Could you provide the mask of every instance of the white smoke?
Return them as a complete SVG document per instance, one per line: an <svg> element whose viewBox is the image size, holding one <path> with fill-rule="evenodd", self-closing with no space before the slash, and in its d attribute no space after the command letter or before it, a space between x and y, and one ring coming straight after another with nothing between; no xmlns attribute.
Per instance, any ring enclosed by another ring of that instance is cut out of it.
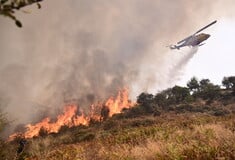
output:
<svg viewBox="0 0 235 160"><path fill-rule="evenodd" d="M180 78L183 74L184 68L190 60L191 59L192 59L195 54L196 54L198 50L198 46L190 48L189 48L177 54L182 54L179 59L173 60L176 62L170 67L172 67L169 74L171 77L171 79L169 79L169 83L171 84L176 80L180 79ZM174 52L173 54L175 54Z"/></svg>
<svg viewBox="0 0 235 160"><path fill-rule="evenodd" d="M18 122L31 122L38 111L48 109L46 114L54 113L66 100L77 99L80 105L85 108L90 103L107 98L108 96L116 93L116 91L125 86L129 86L132 93L132 97L136 97L141 91L153 89L157 90L168 87L174 83L180 77L182 68L186 65L188 60L192 58L194 50L191 50L187 53L169 53L169 49L165 46L183 38L205 24L218 17L229 16L234 15L234 0L229 0L225 3L221 1L194 1L178 0L174 1L164 0L126 0L128 1L109 0L105 1L97 0L90 1L78 0L74 1L70 0L44 0L42 4L42 9L37 11L36 7L25 8L28 10L32 10L32 14L25 14L21 13L17 14L18 18L23 22L23 29L18 29L13 22L3 17L0 17L1 34L0 45L1 50L0 57L0 94L7 104L3 107L10 117Z"/></svg>

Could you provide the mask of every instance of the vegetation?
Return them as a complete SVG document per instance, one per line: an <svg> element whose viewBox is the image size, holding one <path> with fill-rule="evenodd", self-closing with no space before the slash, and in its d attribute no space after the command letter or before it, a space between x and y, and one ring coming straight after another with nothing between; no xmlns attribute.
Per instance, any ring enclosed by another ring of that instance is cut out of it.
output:
<svg viewBox="0 0 235 160"><path fill-rule="evenodd" d="M203 79L199 81L194 77L187 83L187 87L176 86L167 89L155 95L147 93L142 93L138 96L137 101L138 105L135 107L128 110L124 110L122 114L117 116L124 117L128 118L137 117L141 115L150 115L159 116L163 113L169 112L169 111L177 113L193 112L206 113L210 115L224 115L228 114L234 110L233 106L230 111L229 108L225 107L225 102L227 106L228 105L234 102L234 97L233 86L234 82L232 77L223 78L230 81L225 83L223 79L223 84L226 84L226 90L221 89L220 86L212 84L209 79Z"/></svg>
<svg viewBox="0 0 235 160"><path fill-rule="evenodd" d="M15 21L15 23L18 27L22 27L22 23L16 18L15 13L16 10L20 10L22 8L36 3L39 9L41 8L41 5L38 3L44 0L0 0L0 15L6 16L6 17L10 18Z"/></svg>
<svg viewBox="0 0 235 160"><path fill-rule="evenodd" d="M82 127L84 126L69 128L57 134L50 134L44 137L39 137L27 140L25 147L22 152L17 155L18 159L88 159L95 159L99 160L108 159L124 159L140 159L198 159L234 159L235 150L235 128L235 119L234 115L225 116L219 117L200 114L194 114L193 116L190 114L172 114L168 113L160 116L161 117L153 117L147 116L129 119L119 119L119 121L113 119L109 119L103 123L88 127ZM16 156L20 146L19 143L19 139L4 145L1 157L3 159L12 159ZM9 149L16 152L7 152Z"/></svg>
<svg viewBox="0 0 235 160"><path fill-rule="evenodd" d="M235 95L235 76L232 76L228 77L224 77L223 81L222 82L223 86L225 86L227 90L231 89L232 90L232 94Z"/></svg>
<svg viewBox="0 0 235 160"><path fill-rule="evenodd" d="M9 123L7 119L6 118L5 114L0 110L0 135L4 130L5 128L8 124ZM2 155L7 154L7 149L10 149L7 147L11 147L9 145L5 143L3 139L0 137L0 157L2 157Z"/></svg>
<svg viewBox="0 0 235 160"><path fill-rule="evenodd" d="M0 111L0 134L2 132L8 123L7 118L6 120L5 114Z"/></svg>
<svg viewBox="0 0 235 160"><path fill-rule="evenodd" d="M3 98L0 94L0 133L2 133L5 128L9 123L9 122L6 117L6 113L3 112L2 109L6 104L7 106L7 100L6 102L5 97Z"/></svg>
<svg viewBox="0 0 235 160"><path fill-rule="evenodd" d="M222 82L225 89L211 83L207 78L199 81L193 77L188 83L186 87L175 86L156 94L142 93L138 96L137 100L138 104L132 108L123 110L123 112L115 115L111 118L107 118L108 110L104 107L102 111L103 121L90 123L90 126L84 126L70 127L65 126L60 129L59 133L49 134L42 129L39 137L25 140L19 137L10 142L1 142L0 159L33 159L37 160L42 159L65 159L72 160L76 159L89 160L93 159L100 160L120 160L151 160L155 159L160 160L175 160L176 159L189 160L193 159L198 160L205 159L209 160L218 159L235 159L235 98L231 79L227 82ZM228 77L223 79L230 79Z"/></svg>

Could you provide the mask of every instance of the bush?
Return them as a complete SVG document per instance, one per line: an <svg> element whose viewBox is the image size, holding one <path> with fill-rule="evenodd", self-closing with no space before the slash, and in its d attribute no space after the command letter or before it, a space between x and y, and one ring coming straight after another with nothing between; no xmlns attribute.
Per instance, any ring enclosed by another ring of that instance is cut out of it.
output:
<svg viewBox="0 0 235 160"><path fill-rule="evenodd" d="M135 120L130 123L130 126L133 127L145 126L149 126L155 124L156 122L154 120L150 119L141 119L139 120Z"/></svg>
<svg viewBox="0 0 235 160"><path fill-rule="evenodd" d="M48 135L48 131L44 128L42 127L39 131L39 135L40 137L44 137Z"/></svg>
<svg viewBox="0 0 235 160"><path fill-rule="evenodd" d="M105 121L103 125L103 129L106 130L108 130L119 127L119 125L118 121L110 119L106 121Z"/></svg>
<svg viewBox="0 0 235 160"><path fill-rule="evenodd" d="M146 105L152 103L154 99L152 98L154 98L152 94L145 93L141 93L137 98L137 103L141 105Z"/></svg>
<svg viewBox="0 0 235 160"><path fill-rule="evenodd" d="M58 132L58 133L62 133L66 132L70 130L69 126L65 125L61 126L61 127Z"/></svg>
<svg viewBox="0 0 235 160"><path fill-rule="evenodd" d="M145 112L145 111L143 106L136 106L132 108L131 108L128 110L127 110L123 113L126 119L127 118L134 118L144 114Z"/></svg>
<svg viewBox="0 0 235 160"><path fill-rule="evenodd" d="M187 111L192 111L193 106L188 104L182 104L184 105L180 105L175 108L176 113L185 113Z"/></svg>
<svg viewBox="0 0 235 160"><path fill-rule="evenodd" d="M93 133L87 133L85 134L77 135L76 138L75 138L73 143L76 142L89 141L93 140L95 138L95 134Z"/></svg>
<svg viewBox="0 0 235 160"><path fill-rule="evenodd" d="M220 91L220 87L217 85L212 84L214 83L209 83L211 82L207 79L204 79L200 81L200 90L197 95L199 97L205 100L207 100L207 104L209 104L214 101L214 100L219 98L221 96Z"/></svg>
<svg viewBox="0 0 235 160"><path fill-rule="evenodd" d="M7 119L6 118L5 114L0 111L0 134L2 132L9 123Z"/></svg>
<svg viewBox="0 0 235 160"><path fill-rule="evenodd" d="M216 109L213 114L215 116L224 116L230 113L229 111L222 109Z"/></svg>
<svg viewBox="0 0 235 160"><path fill-rule="evenodd" d="M167 100L166 95L162 93L159 93L155 95L154 100L155 103L162 108L164 108L167 104Z"/></svg>

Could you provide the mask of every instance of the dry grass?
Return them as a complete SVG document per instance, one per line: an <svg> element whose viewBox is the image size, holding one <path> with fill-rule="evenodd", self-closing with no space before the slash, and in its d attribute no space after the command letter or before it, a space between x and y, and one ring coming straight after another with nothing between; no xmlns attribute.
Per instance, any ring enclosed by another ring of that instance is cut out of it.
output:
<svg viewBox="0 0 235 160"><path fill-rule="evenodd" d="M23 155L21 156L25 159L44 160L128 160L155 160L176 159L189 160L194 159L198 160L205 159L235 159L235 134L234 127L235 115L232 115L224 117L217 117L200 114L189 114L173 115L167 114L160 117L153 118L149 118L144 117L133 120L119 120L116 125L108 129L106 127L104 130L102 125L86 129L76 129L64 132L58 135L51 135L44 137L29 140Z"/></svg>

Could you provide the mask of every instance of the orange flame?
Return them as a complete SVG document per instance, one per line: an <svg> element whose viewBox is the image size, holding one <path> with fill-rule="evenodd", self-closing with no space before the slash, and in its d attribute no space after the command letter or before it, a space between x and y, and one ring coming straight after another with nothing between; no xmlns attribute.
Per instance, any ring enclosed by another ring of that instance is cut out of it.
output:
<svg viewBox="0 0 235 160"><path fill-rule="evenodd" d="M81 116L76 116L77 108L75 105L65 106L64 113L61 115L57 116L57 121L53 123L50 123L50 118L47 117L40 122L34 125L29 124L26 126L27 130L24 134L24 137L27 138L31 138L35 136L38 136L41 129L43 129L49 133L57 133L61 127L66 125L67 126L69 127L81 125L88 125L88 120L84 117L83 113Z"/></svg>
<svg viewBox="0 0 235 160"><path fill-rule="evenodd" d="M96 104L91 105L90 110L90 114L86 117L83 112L80 111L82 115L77 115L77 106L72 104L65 106L63 114L57 116L57 118L56 122L50 122L50 118L45 118L40 122L34 125L30 124L26 125L26 132L22 134L24 138L31 138L39 135L40 134L40 130L43 129L48 133L57 133L60 129L63 126L67 126L69 127L81 125L89 125L89 121L92 119L98 121L102 120L101 119L101 115L95 112L95 110L101 110L102 105L100 104ZM119 91L117 96L116 98L112 97L111 97L104 103L105 105L109 110L109 117L113 116L114 114L121 113L122 109L127 108L134 106L134 102L133 104L128 98L128 89L124 89L120 91ZM9 140L13 140L20 133L14 133L16 134L12 134L9 138Z"/></svg>
<svg viewBox="0 0 235 160"><path fill-rule="evenodd" d="M109 117L113 116L113 114L121 113L121 111L125 108L129 108L133 106L135 104L131 102L130 102L128 98L129 97L128 90L126 89L121 90L123 91L119 91L117 96L116 99L112 97L107 100L105 104L105 106L107 106L109 110Z"/></svg>

